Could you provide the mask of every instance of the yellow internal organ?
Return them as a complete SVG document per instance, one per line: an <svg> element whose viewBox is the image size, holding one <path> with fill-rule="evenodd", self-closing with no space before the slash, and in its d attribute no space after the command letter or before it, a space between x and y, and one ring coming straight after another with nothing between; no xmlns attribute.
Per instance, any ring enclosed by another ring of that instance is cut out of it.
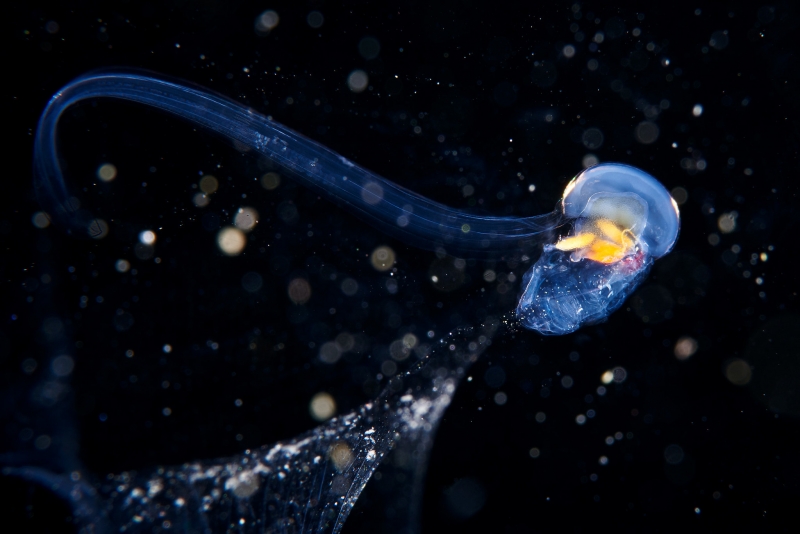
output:
<svg viewBox="0 0 800 534"><path fill-rule="evenodd" d="M613 222L607 219L598 219L595 223L596 227L608 238L614 243L621 243L622 241L623 230Z"/></svg>
<svg viewBox="0 0 800 534"><path fill-rule="evenodd" d="M587 258L593 261L606 264L614 263L621 260L630 253L636 242L636 236L628 229L624 229L609 219L601 218L592 222L585 231L576 235L563 239L554 246L558 249L564 251L577 251L580 257Z"/></svg>
<svg viewBox="0 0 800 534"><path fill-rule="evenodd" d="M603 240L595 240L584 253L584 257L597 262L607 264L614 263L624 258L628 252L628 247L623 246Z"/></svg>
<svg viewBox="0 0 800 534"><path fill-rule="evenodd" d="M592 243L595 239L595 235L591 233L583 233L563 239L554 245L558 250L567 251L579 249L583 248Z"/></svg>

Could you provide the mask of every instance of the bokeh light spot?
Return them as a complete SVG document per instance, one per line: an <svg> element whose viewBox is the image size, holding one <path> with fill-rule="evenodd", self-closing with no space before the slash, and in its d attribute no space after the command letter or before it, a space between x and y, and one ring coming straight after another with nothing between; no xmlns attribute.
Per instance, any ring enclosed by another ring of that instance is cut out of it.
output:
<svg viewBox="0 0 800 534"><path fill-rule="evenodd" d="M113 164L109 163L105 163L100 166L97 170L97 175L99 179L105 182L109 182L113 180L117 175L117 168Z"/></svg>
<svg viewBox="0 0 800 534"><path fill-rule="evenodd" d="M274 172L270 172L265 174L261 177L261 184L263 188L269 190L273 190L277 188L280 184L280 175Z"/></svg>
<svg viewBox="0 0 800 534"><path fill-rule="evenodd" d="M382 272L391 269L396 260L394 251L389 246L379 246L371 253L370 259L372 266L377 270Z"/></svg>
<svg viewBox="0 0 800 534"><path fill-rule="evenodd" d="M267 10L258 15L255 21L255 28L258 33L264 34L274 29L279 23L280 18L277 12L273 10Z"/></svg>
<svg viewBox="0 0 800 534"><path fill-rule="evenodd" d="M369 60L373 59L377 57L380 51L380 45L377 39L373 37L365 37L361 39L358 45L359 54L365 59Z"/></svg>
<svg viewBox="0 0 800 534"><path fill-rule="evenodd" d="M350 73L347 79L347 84L350 90L356 93L362 92L367 88L369 81L367 73L363 70L357 69Z"/></svg>
<svg viewBox="0 0 800 534"><path fill-rule="evenodd" d="M717 221L717 225L720 231L724 234L732 233L736 228L736 220L738 216L737 212L733 211L733 212L724 213L720 215Z"/></svg>
<svg viewBox="0 0 800 534"><path fill-rule="evenodd" d="M139 235L139 240L141 244L152 246L156 241L156 235L152 230L142 231Z"/></svg>
<svg viewBox="0 0 800 534"><path fill-rule="evenodd" d="M246 238L243 232L237 228L228 226L220 230L217 236L217 245L224 254L231 256L240 254L243 250L246 244Z"/></svg>
<svg viewBox="0 0 800 534"><path fill-rule="evenodd" d="M312 397L309 406L310 415L317 421L322 422L331 418L336 412L336 405L335 401L331 395L325 392L320 392Z"/></svg>
<svg viewBox="0 0 800 534"><path fill-rule="evenodd" d="M107 236L109 232L109 227L106 221L102 219L96 218L89 223L87 229L87 233L91 238L96 239L101 239Z"/></svg>
<svg viewBox="0 0 800 534"><path fill-rule="evenodd" d="M50 224L50 219L47 213L43 212L44 211L40 211L33 214L31 221L36 228L42 229L47 228Z"/></svg>
<svg viewBox="0 0 800 534"><path fill-rule="evenodd" d="M288 284L287 293L292 302L296 304L304 304L311 298L311 287L308 281L303 278L295 278Z"/></svg>
<svg viewBox="0 0 800 534"><path fill-rule="evenodd" d="M217 191L219 183L216 177L212 175L205 175L200 179L199 186L201 191L207 195L211 194Z"/></svg>
<svg viewBox="0 0 800 534"><path fill-rule="evenodd" d="M725 376L733 385L745 385L750 382L752 375L752 371L749 365L746 361L737 358L729 361L725 366Z"/></svg>
<svg viewBox="0 0 800 534"><path fill-rule="evenodd" d="M659 128L656 123L649 121L642 121L635 127L635 137L637 141L643 144L650 144L656 141L659 135Z"/></svg>
<svg viewBox="0 0 800 534"><path fill-rule="evenodd" d="M323 25L324 21L324 17L322 13L318 11L311 11L307 16L306 20L308 24L311 28L318 29Z"/></svg>
<svg viewBox="0 0 800 534"><path fill-rule="evenodd" d="M674 347L674 354L678 360L686 360L696 353L698 346L698 342L693 338L688 336L684 336L679 338Z"/></svg>
<svg viewBox="0 0 800 534"><path fill-rule="evenodd" d="M329 450L329 457L333 463L338 472L342 472L352 463L353 457L352 451L348 444L343 442L336 442Z"/></svg>
<svg viewBox="0 0 800 534"><path fill-rule="evenodd" d="M239 229L249 233L256 225L258 221L258 213L254 208L246 207L240 207L234 218L234 225Z"/></svg>
<svg viewBox="0 0 800 534"><path fill-rule="evenodd" d="M374 182L370 182L365 185L361 191L362 200L368 204L373 205L379 204L383 200L384 194L383 187L378 184Z"/></svg>

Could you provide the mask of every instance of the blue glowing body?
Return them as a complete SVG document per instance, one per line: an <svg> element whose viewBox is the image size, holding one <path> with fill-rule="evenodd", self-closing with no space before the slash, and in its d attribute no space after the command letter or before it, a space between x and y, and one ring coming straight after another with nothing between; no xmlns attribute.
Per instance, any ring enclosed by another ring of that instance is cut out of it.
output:
<svg viewBox="0 0 800 534"><path fill-rule="evenodd" d="M569 253L557 249L552 245L545 245L544 251L532 269L527 272L523 280L523 293L517 308L518 318L523 326L545 335L561 335L571 333L584 325L601 322L620 307L627 298L647 276L653 261L652 257L641 253L629 256L617 264L610 265L588 261L572 262Z"/></svg>
<svg viewBox="0 0 800 534"><path fill-rule="evenodd" d="M223 135L278 164L308 186L351 209L392 236L419 247L466 257L477 257L523 251L534 257L539 246L544 245L544 253L525 277L524 290L516 313L523 326L547 335L570 333L582 325L600 321L616 309L644 278L653 260L671 250L680 227L677 206L659 181L634 167L618 164L603 164L587 169L569 183L559 207L549 214L524 218L475 215L434 202L358 166L325 147L228 98L184 82L176 82L147 73L112 71L85 75L68 84L51 99L40 120L35 143L36 184L40 199L48 213L74 233L91 234L96 225L90 212L73 209L58 160L56 126L63 111L78 101L96 98L115 98L146 104L181 117ZM556 230L572 222L575 234L554 244Z"/></svg>
<svg viewBox="0 0 800 534"><path fill-rule="evenodd" d="M584 325L601 322L617 309L646 277L654 260L670 251L679 232L679 215L677 206L667 191L656 179L636 168L619 164L605 164L589 168L574 178L567 187L561 203L565 217L574 222L572 235L555 244L545 244L543 254L523 279L523 292L517 308L517 316L523 326L546 335L563 335L574 331Z"/></svg>

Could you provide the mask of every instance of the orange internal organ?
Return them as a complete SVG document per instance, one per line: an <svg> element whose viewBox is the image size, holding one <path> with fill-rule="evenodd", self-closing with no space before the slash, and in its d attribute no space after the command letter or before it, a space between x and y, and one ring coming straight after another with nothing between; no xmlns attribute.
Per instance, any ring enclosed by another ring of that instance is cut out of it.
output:
<svg viewBox="0 0 800 534"><path fill-rule="evenodd" d="M558 242L555 246L558 250L567 251L573 250L578 252L579 257L605 264L610 264L619 261L632 252L636 241L635 235L628 229L624 229L608 219L598 219L584 226L581 232L573 236L568 237Z"/></svg>

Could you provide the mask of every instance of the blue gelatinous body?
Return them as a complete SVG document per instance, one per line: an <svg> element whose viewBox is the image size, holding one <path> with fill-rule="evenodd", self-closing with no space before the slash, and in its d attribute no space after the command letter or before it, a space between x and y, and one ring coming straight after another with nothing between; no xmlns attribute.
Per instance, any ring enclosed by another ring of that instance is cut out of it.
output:
<svg viewBox="0 0 800 534"><path fill-rule="evenodd" d="M619 164L604 164L587 169L576 177L567 187L561 204L565 216L573 220L573 231L555 244L547 244L535 265L524 277L522 294L516 313L522 325L545 335L560 335L572 332L584 325L600 322L617 309L645 278L654 260L670 251L678 237L679 217L677 205L666 190L656 179L636 168Z"/></svg>
<svg viewBox="0 0 800 534"><path fill-rule="evenodd" d="M652 264L652 257L642 254L630 256L615 264L604 264L587 260L573 262L570 258L570 253L556 249L553 245L546 245L543 253L532 269L523 278L523 293L517 309L518 318L524 327L546 335L561 335L573 332L584 325L601 322L610 314L618 309L631 293L646 277Z"/></svg>

